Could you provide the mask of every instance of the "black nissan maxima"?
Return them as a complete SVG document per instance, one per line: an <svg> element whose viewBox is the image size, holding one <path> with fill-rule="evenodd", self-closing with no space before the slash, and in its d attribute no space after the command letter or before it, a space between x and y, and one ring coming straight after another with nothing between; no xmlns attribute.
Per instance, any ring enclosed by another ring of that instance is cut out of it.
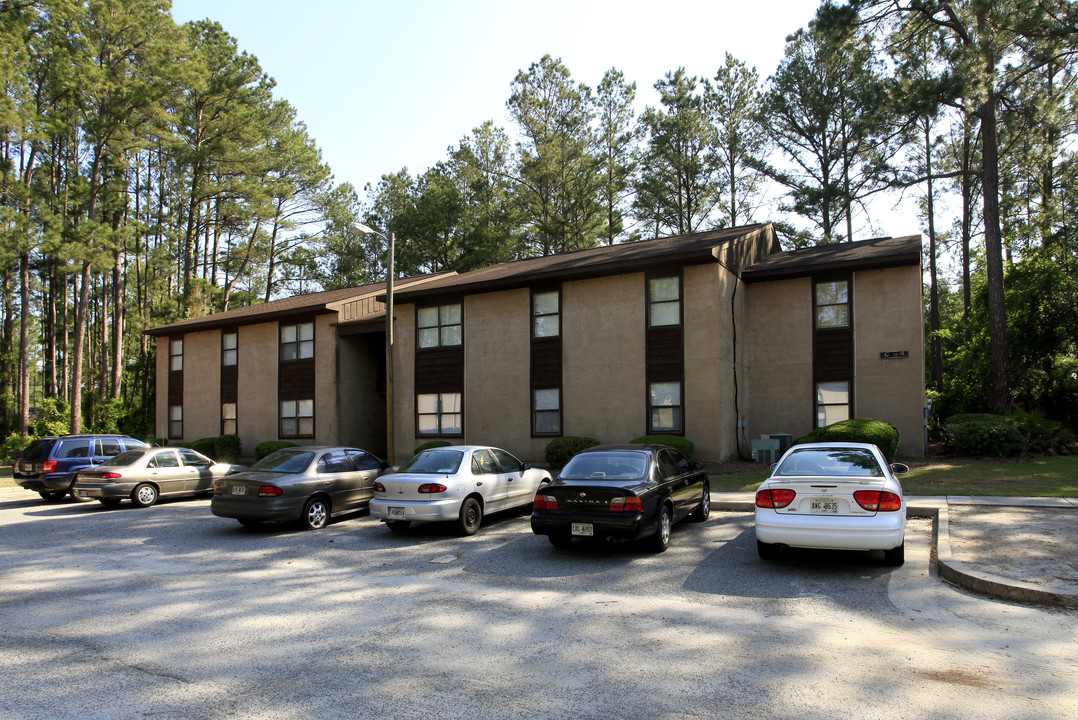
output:
<svg viewBox="0 0 1078 720"><path fill-rule="evenodd" d="M662 552L668 547L672 526L687 516L698 522L706 520L710 511L710 495L707 477L700 464L688 461L677 449L663 445L621 445L592 447L578 453L564 467L553 482L539 489L534 501L531 525L534 533L546 536L555 547L567 547L574 538L606 538L612 540L645 540L653 551Z"/></svg>

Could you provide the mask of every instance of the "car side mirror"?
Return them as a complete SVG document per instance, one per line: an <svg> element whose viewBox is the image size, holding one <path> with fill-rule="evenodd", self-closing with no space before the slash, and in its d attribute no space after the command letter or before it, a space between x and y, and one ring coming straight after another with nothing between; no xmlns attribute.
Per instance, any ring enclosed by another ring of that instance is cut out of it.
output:
<svg viewBox="0 0 1078 720"><path fill-rule="evenodd" d="M531 465L529 463L525 462L526 463L522 463L521 468L522 471L526 471L531 469Z"/></svg>
<svg viewBox="0 0 1078 720"><path fill-rule="evenodd" d="M700 462L694 462L692 467L696 470L702 470L704 465Z"/></svg>
<svg viewBox="0 0 1078 720"><path fill-rule="evenodd" d="M893 474L904 474L908 473L910 468L906 465L901 463L892 463L890 467Z"/></svg>
<svg viewBox="0 0 1078 720"><path fill-rule="evenodd" d="M776 469L778 465L778 463L774 463L770 465L770 472L773 473Z"/></svg>

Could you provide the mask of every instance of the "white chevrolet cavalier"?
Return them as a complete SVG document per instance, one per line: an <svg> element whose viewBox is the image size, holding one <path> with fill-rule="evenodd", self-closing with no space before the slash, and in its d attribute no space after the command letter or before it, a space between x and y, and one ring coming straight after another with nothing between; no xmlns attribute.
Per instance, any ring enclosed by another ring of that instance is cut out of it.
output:
<svg viewBox="0 0 1078 720"><path fill-rule="evenodd" d="M755 497L755 531L759 556L766 560L775 559L783 547L855 550L883 550L886 564L898 566L904 563L904 534L906 523L906 505L901 486L895 475L908 472L908 467L899 463L889 464L875 445L863 443L818 443L793 446L772 469L772 475L760 485Z"/></svg>
<svg viewBox="0 0 1078 720"><path fill-rule="evenodd" d="M461 535L472 535L477 531L485 514L530 505L538 488L552 479L546 470L534 468L501 449L487 446L460 445L434 448L419 453L393 473L382 476L374 484L374 494L370 504L370 517L381 520L393 531L405 530L413 522L455 522Z"/></svg>

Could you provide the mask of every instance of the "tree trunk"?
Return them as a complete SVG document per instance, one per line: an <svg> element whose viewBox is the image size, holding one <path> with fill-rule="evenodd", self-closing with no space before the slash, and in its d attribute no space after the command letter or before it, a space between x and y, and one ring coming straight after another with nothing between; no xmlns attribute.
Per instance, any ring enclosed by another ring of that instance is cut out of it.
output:
<svg viewBox="0 0 1078 720"><path fill-rule="evenodd" d="M28 437L29 412L29 326L30 322L29 273L29 252L20 253L20 298L21 302L19 351L18 358L18 429L20 436L24 439Z"/></svg>
<svg viewBox="0 0 1078 720"><path fill-rule="evenodd" d="M930 306L929 310L931 339L931 366L932 386L937 390L942 390L942 346L940 336L941 324L939 305L937 265L937 247L934 223L934 186L932 168L931 122L926 119L924 127L926 173L927 181L927 212L929 248Z"/></svg>
<svg viewBox="0 0 1078 720"><path fill-rule="evenodd" d="M70 383L71 413L70 432L75 435L81 431L81 415L84 344L89 304L90 264L87 260L82 266L79 284L79 296L75 323L74 344L71 363L71 379Z"/></svg>

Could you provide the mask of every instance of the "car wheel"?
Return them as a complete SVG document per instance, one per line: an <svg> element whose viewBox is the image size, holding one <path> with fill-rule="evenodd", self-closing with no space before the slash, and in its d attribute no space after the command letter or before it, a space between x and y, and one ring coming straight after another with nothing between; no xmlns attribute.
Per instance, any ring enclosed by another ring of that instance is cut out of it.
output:
<svg viewBox="0 0 1078 720"><path fill-rule="evenodd" d="M67 493L66 489L61 491L39 491L39 495L47 502L57 502L63 498Z"/></svg>
<svg viewBox="0 0 1078 720"><path fill-rule="evenodd" d="M133 503L139 507L148 507L154 504L158 498L158 491L154 485L144 483L136 486L132 492L131 498Z"/></svg>
<svg viewBox="0 0 1078 720"><path fill-rule="evenodd" d="M106 507L113 508L119 506L121 502L121 498L99 498L99 502Z"/></svg>
<svg viewBox="0 0 1078 720"><path fill-rule="evenodd" d="M670 509L668 505L664 503L659 507L658 523L658 527L655 534L650 538L650 547L653 552L659 553L663 552L668 548L672 529L672 519Z"/></svg>
<svg viewBox="0 0 1078 720"><path fill-rule="evenodd" d="M330 509L327 501L320 497L313 497L306 502L301 518L303 525L306 530L315 530L323 528L328 524L330 512Z"/></svg>
<svg viewBox="0 0 1078 720"><path fill-rule="evenodd" d="M703 522L708 519L710 512L710 492L709 487L705 482L703 489L701 500L699 506L690 514L690 519L695 522Z"/></svg>
<svg viewBox="0 0 1078 720"><path fill-rule="evenodd" d="M392 532L402 532L408 529L411 525L411 521L401 521L386 521L385 524Z"/></svg>
<svg viewBox="0 0 1078 720"><path fill-rule="evenodd" d="M479 528L482 521L482 508L478 501L474 498L467 498L462 504L458 520L458 528L461 535L468 536L473 535Z"/></svg>
<svg viewBox="0 0 1078 720"><path fill-rule="evenodd" d="M884 561L887 565L896 567L904 565L904 543L897 547L889 550L884 551Z"/></svg>
<svg viewBox="0 0 1078 720"><path fill-rule="evenodd" d="M572 543L572 538L571 534L564 532L557 532L548 534L548 539L555 548L568 548Z"/></svg>
<svg viewBox="0 0 1078 720"><path fill-rule="evenodd" d="M758 554L761 559L770 561L775 559L779 556L781 549L777 544L765 543L758 540L757 545Z"/></svg>

